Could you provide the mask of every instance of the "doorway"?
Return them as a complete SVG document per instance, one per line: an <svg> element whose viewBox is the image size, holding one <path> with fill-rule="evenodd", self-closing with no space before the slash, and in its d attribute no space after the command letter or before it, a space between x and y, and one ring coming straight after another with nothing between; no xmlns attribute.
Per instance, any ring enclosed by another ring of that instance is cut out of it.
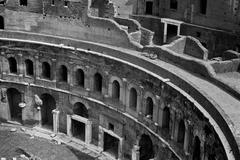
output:
<svg viewBox="0 0 240 160"><path fill-rule="evenodd" d="M117 160L119 155L118 155L119 139L105 132L104 133L104 145L103 150L108 153L115 157Z"/></svg>
<svg viewBox="0 0 240 160"><path fill-rule="evenodd" d="M83 123L79 121L72 119L72 133L73 137L74 137L83 141L85 141L85 123Z"/></svg>
<svg viewBox="0 0 240 160"><path fill-rule="evenodd" d="M22 121L22 108L19 107L19 103L21 103L22 99L21 93L16 89L14 88L11 88L7 89L7 95L8 101L10 112L10 116L12 121L17 121L21 123Z"/></svg>
<svg viewBox="0 0 240 160"><path fill-rule="evenodd" d="M44 128L51 129L52 131L53 127L53 116L52 112L55 108L56 110L56 103L54 98L49 94L43 94L42 93L41 98L43 102L42 108L41 111L42 121L42 125Z"/></svg>

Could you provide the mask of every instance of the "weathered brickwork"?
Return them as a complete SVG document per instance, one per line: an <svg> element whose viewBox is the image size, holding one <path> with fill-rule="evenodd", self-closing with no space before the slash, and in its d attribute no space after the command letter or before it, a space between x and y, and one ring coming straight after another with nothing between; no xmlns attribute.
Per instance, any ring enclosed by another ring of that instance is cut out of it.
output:
<svg viewBox="0 0 240 160"><path fill-rule="evenodd" d="M5 41L1 43L1 58L2 64L1 71L1 78L3 81L1 84L1 91L9 93L10 88L17 89L21 96L20 101L26 103L26 107L22 108L22 123L27 124L37 124L42 122L34 95L37 95L44 100L43 95L51 95L55 101L55 108L59 113L59 118L58 131L67 134L68 130L67 115L74 115L73 106L78 102L84 104L87 109L88 115L88 119L92 124L92 136L91 143L99 146L103 146L102 133L106 133L105 129L109 130L110 123L114 126L111 132L123 140L118 156L124 159L131 159L133 149L135 145L141 145L141 139L142 135L150 135L154 151L152 156L161 159L177 159L174 154L156 135L163 137L174 149L180 157L185 158L194 156L209 157L216 157L221 156L226 159L224 150L217 135L203 114L195 108L193 103L183 96L173 88L164 84L160 80L149 75L137 69L110 59L97 56L86 52L63 49L51 46L47 46L27 43L17 43ZM3 94L1 99L1 118L7 120L11 120L13 115L9 114L10 99L5 95L5 102ZM48 62L51 67L51 75L50 79L43 78L42 62ZM76 69L82 69L84 73L84 86L80 86L76 84ZM101 92L96 92L94 76L98 72L102 77L102 85ZM134 110L129 104L133 97L130 96L130 89L133 88L137 91L137 103ZM26 59L33 60L33 76L27 76ZM17 62L17 73L11 73L9 58L11 57L15 58ZM67 83L60 80L63 73L59 71L61 65L65 65L67 69ZM120 83L119 97L114 98L115 93L114 82ZM152 109L149 110L150 105L148 101L150 98L152 102ZM3 47L8 44L12 47ZM149 132L148 127L154 132ZM196 149L198 144L199 150Z"/></svg>

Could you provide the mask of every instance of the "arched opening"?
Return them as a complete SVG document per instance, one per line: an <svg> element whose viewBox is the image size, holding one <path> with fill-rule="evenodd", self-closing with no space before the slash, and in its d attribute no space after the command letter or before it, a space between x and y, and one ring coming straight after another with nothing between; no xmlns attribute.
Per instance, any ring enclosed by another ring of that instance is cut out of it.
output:
<svg viewBox="0 0 240 160"><path fill-rule="evenodd" d="M199 138L197 135L194 139L193 154L192 160L201 160L200 153L201 155L200 147L200 143L201 143Z"/></svg>
<svg viewBox="0 0 240 160"><path fill-rule="evenodd" d="M141 137L140 142L139 140L140 154L140 160L148 160L152 158L154 158L154 153L152 140L151 139L148 135L144 134Z"/></svg>
<svg viewBox="0 0 240 160"><path fill-rule="evenodd" d="M162 127L168 129L169 129L170 114L170 111L168 107L165 107L163 111L163 114L162 121L163 119L162 123Z"/></svg>
<svg viewBox="0 0 240 160"><path fill-rule="evenodd" d="M120 83L119 85L118 81L114 80L112 84L112 98L119 99L120 97Z"/></svg>
<svg viewBox="0 0 240 160"><path fill-rule="evenodd" d="M146 111L145 115L150 119L152 119L153 115L153 101L151 97L148 97L146 100Z"/></svg>
<svg viewBox="0 0 240 160"><path fill-rule="evenodd" d="M15 121L22 122L22 108L19 107L19 103L21 103L22 99L21 93L16 89L14 88L10 88L8 89L7 90L7 95L8 101L10 112L10 114L11 120Z"/></svg>
<svg viewBox="0 0 240 160"><path fill-rule="evenodd" d="M137 107L137 92L135 88L131 88L130 90L129 101L129 106L132 110L136 111Z"/></svg>
<svg viewBox="0 0 240 160"><path fill-rule="evenodd" d="M86 137L85 132L86 126L85 126L86 124L80 121L78 121L74 119L72 119L72 133L73 137L77 138L83 141L85 141L85 135ZM78 102L74 104L73 109L73 113L76 115L86 118L88 118L88 111L84 104L83 104L79 102Z"/></svg>
<svg viewBox="0 0 240 160"><path fill-rule="evenodd" d="M67 82L68 80L68 70L66 66L65 65L61 65L59 69L58 76L58 78L60 82Z"/></svg>
<svg viewBox="0 0 240 160"><path fill-rule="evenodd" d="M52 112L55 108L56 110L56 102L54 98L49 94L42 94L41 97L40 97L43 103L41 111L42 121L42 126L49 129L53 129L53 117Z"/></svg>
<svg viewBox="0 0 240 160"><path fill-rule="evenodd" d="M4 17L2 16L0 16L0 29L4 29L5 27L4 21Z"/></svg>
<svg viewBox="0 0 240 160"><path fill-rule="evenodd" d="M184 143L185 133L185 125L183 120L181 120L179 124L178 130L178 134L177 141L178 142L182 144Z"/></svg>
<svg viewBox="0 0 240 160"><path fill-rule="evenodd" d="M102 92L102 76L98 73L97 72L94 76L94 91L101 92Z"/></svg>
<svg viewBox="0 0 240 160"><path fill-rule="evenodd" d="M33 69L34 67L33 66L33 62L31 60L27 59L28 60L25 60L26 71L26 75L32 76L34 74L33 71L34 73Z"/></svg>
<svg viewBox="0 0 240 160"><path fill-rule="evenodd" d="M87 118L88 118L88 111L84 104L83 104L79 102L77 102L76 104L75 102L73 109L73 113L82 117Z"/></svg>
<svg viewBox="0 0 240 160"><path fill-rule="evenodd" d="M42 65L42 77L48 79L52 78L51 77L51 68L49 63L47 62L43 62Z"/></svg>
<svg viewBox="0 0 240 160"><path fill-rule="evenodd" d="M81 69L77 69L76 74L76 85L79 86L84 87L84 78L85 80L84 75L84 71Z"/></svg>
<svg viewBox="0 0 240 160"><path fill-rule="evenodd" d="M17 72L17 62L15 58L12 57L8 58L8 60L10 73L12 73L16 74Z"/></svg>

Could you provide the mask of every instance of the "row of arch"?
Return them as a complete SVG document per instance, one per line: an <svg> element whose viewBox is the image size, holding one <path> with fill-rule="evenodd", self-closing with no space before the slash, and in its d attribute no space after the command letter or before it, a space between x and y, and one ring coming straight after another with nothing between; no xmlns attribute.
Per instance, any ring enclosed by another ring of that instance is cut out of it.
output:
<svg viewBox="0 0 240 160"><path fill-rule="evenodd" d="M115 99L120 100L123 93L122 86L123 85L121 79L114 78L110 80L111 86L111 98ZM144 106L144 116L152 120L153 120L153 115L155 102L155 98L148 94L146 94ZM128 105L133 111L137 111L137 109L139 98L139 94L137 90L136 90L134 86L129 86L129 92L128 96L129 98ZM172 127L170 127L170 122L171 116L169 107L165 106L163 109L162 120L162 128L165 128L168 132L170 134L169 132ZM183 145L185 140L185 132L186 128L185 123L182 118L177 126L177 136L176 141ZM94 91L102 93L103 87L103 76L98 72L93 75L93 87ZM85 72L81 69L77 69L75 72L75 80L76 80L75 84L80 86L85 87ZM62 77L57 79L68 83L68 70L66 66L62 65L58 67L57 73ZM51 79L51 65L47 62L42 62L42 78ZM17 73L18 69L17 68L17 60L13 57L8 58L9 66L10 73ZM25 63L26 75L34 75L33 63L30 59L26 59ZM76 114L86 118L88 117L87 110L82 107L75 107L79 109L73 109L74 114ZM200 140L194 137L194 141L196 141L196 147L194 147L194 152L193 151L194 157L198 157L200 153L199 149L195 149L195 148L199 148L198 145ZM47 124L48 118L43 118L43 124ZM44 116L48 117L47 114L42 111ZM79 103L74 105L79 106L83 105ZM192 160L198 160L198 158ZM43 98L45 97L40 97Z"/></svg>
<svg viewBox="0 0 240 160"><path fill-rule="evenodd" d="M75 85L83 87L85 87L85 75L83 70L78 68L75 72ZM57 72L58 81L63 82L68 82L68 70L66 66L64 65L60 65ZM130 90L129 99L129 106L132 110L136 111L137 105L137 93L136 89L132 87ZM94 76L94 83L93 87L94 91L101 92L102 92L103 77L100 73L96 73ZM120 83L116 80L115 79L112 83L112 98L120 100L121 88ZM49 63L47 62L42 62L42 72L41 74L42 78L47 79L51 79L52 75L51 74L51 67ZM27 59L23 62L25 62L25 70L26 75L31 76L35 75L34 74L34 65L32 60L28 59ZM17 74L18 70L17 63L16 59L13 57L9 57L11 58L8 58L9 67L9 71L10 73ZM145 115L150 117L151 118L153 114L153 102L152 98L148 97L146 100L146 111Z"/></svg>

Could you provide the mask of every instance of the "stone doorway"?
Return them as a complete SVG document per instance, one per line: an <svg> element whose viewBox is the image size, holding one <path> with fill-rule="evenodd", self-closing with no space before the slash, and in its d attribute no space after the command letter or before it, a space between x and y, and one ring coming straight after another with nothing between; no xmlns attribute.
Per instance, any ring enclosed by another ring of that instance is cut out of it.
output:
<svg viewBox="0 0 240 160"><path fill-rule="evenodd" d="M56 108L56 103L54 98L49 94L42 94L41 97L43 104L41 110L41 123L42 127L46 128L47 129L53 130L53 112Z"/></svg>
<svg viewBox="0 0 240 160"><path fill-rule="evenodd" d="M167 29L167 42L170 41L171 41L171 39L177 36L178 32L178 26L170 24L168 24Z"/></svg>
<svg viewBox="0 0 240 160"><path fill-rule="evenodd" d="M118 155L119 139L105 132L104 133L104 142L103 151L108 153L117 159L118 159Z"/></svg>
<svg viewBox="0 0 240 160"><path fill-rule="evenodd" d="M141 137L140 142L139 140L140 154L140 160L148 160L152 158L154 158L154 153L152 140L151 139L148 135L144 134Z"/></svg>
<svg viewBox="0 0 240 160"><path fill-rule="evenodd" d="M21 93L16 89L14 88L11 88L7 89L7 96L9 107L10 112L10 116L9 116L11 121L16 121L22 123L22 108L19 107L19 103L21 103L22 99Z"/></svg>
<svg viewBox="0 0 240 160"><path fill-rule="evenodd" d="M83 141L85 141L85 127L86 127L85 123L83 123L79 121L73 119L72 122L72 136Z"/></svg>

